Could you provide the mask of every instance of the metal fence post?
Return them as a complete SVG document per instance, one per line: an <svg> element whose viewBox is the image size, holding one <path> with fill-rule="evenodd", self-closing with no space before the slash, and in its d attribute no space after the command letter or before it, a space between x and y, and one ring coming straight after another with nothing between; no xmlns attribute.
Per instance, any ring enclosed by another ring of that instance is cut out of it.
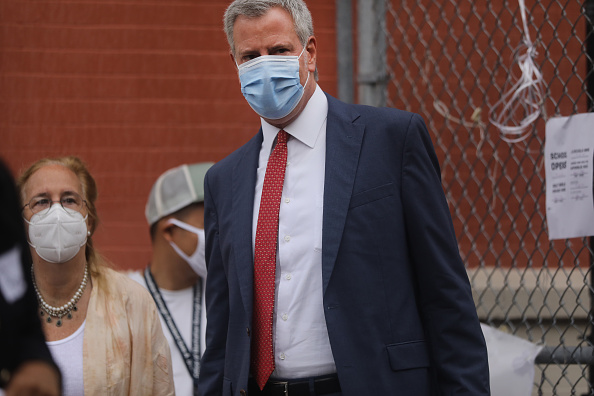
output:
<svg viewBox="0 0 594 396"><path fill-rule="evenodd" d="M385 0L358 0L357 7L358 51L358 100L360 104L365 104L375 106L385 106L387 95L386 49L385 26L386 11Z"/></svg>
<svg viewBox="0 0 594 396"><path fill-rule="evenodd" d="M588 111L594 112L594 0L584 0L584 12L586 16L586 82L588 94L585 99L588 101Z"/></svg>
<svg viewBox="0 0 594 396"><path fill-rule="evenodd" d="M594 0L585 0L584 3L585 22L586 24L585 29L586 63L587 107L589 112L594 112ZM594 237L589 237L590 255L590 276L591 280L590 295L590 303L589 322L590 332L589 339L590 345L594 345L594 330L592 326L594 318L594 290L591 288L594 287ZM590 364L588 368L590 395L594 395L594 365Z"/></svg>
<svg viewBox="0 0 594 396"><path fill-rule="evenodd" d="M352 15L352 4L351 0L336 0L336 18L337 40L337 60L338 90L338 98L342 101L348 103L353 103L354 99L353 72L353 41L352 36L353 32Z"/></svg>

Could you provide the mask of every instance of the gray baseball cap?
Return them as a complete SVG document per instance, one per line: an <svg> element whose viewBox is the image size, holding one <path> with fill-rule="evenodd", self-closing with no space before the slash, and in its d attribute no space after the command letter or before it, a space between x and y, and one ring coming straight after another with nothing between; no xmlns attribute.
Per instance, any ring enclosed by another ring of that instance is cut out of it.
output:
<svg viewBox="0 0 594 396"><path fill-rule="evenodd" d="M168 170L159 177L152 188L146 205L145 214L148 224L151 226L162 218L175 212L193 203L204 202L204 178L207 171L213 164L211 161L206 163L186 164Z"/></svg>

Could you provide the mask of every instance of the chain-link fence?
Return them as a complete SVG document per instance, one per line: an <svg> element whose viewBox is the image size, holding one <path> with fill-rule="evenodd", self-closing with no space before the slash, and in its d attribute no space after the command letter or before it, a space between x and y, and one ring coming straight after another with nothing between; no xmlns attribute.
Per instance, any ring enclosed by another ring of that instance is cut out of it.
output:
<svg viewBox="0 0 594 396"><path fill-rule="evenodd" d="M594 98L588 92L588 79L593 79L587 45L594 42L593 34L587 31L594 7L590 1L566 0L528 1L524 8L525 25L522 18L523 0L385 0L376 2L377 25L384 31L385 49L376 56L388 67L383 92L387 105L423 114L431 132L442 167L442 179L453 217L462 256L466 263L473 287L478 312L482 321L536 343L548 345L547 353L537 358L534 395L574 395L593 394L589 363L593 360L590 336L592 330L591 271L592 250L588 238L549 241L546 224L544 153L546 119L555 116L567 116L588 111ZM537 84L543 95L539 118L525 129L528 138L518 143L508 143L490 120L491 110L519 78L521 55L531 57L536 73L542 73L542 85ZM525 46L528 35L535 48Z"/></svg>

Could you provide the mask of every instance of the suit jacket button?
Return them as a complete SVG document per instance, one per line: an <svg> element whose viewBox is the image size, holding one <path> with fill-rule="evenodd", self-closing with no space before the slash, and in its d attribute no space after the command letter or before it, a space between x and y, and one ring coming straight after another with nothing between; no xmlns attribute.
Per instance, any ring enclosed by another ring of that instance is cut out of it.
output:
<svg viewBox="0 0 594 396"><path fill-rule="evenodd" d="M247 336L250 337L250 331L249 327L246 327Z"/></svg>
<svg viewBox="0 0 594 396"><path fill-rule="evenodd" d="M243 389L240 390L240 395L242 396L246 396L247 394L247 392Z"/></svg>

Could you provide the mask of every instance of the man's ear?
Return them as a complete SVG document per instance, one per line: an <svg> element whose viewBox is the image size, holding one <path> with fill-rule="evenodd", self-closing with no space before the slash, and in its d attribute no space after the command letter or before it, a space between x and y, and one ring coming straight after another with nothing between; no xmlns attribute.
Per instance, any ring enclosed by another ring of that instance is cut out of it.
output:
<svg viewBox="0 0 594 396"><path fill-rule="evenodd" d="M233 54L231 50L229 53L229 55L231 60L234 66L237 67L237 66L234 55Z"/></svg>
<svg viewBox="0 0 594 396"><path fill-rule="evenodd" d="M172 240L173 229L176 226L168 222L169 218L165 218L158 221L160 222L157 225L157 233L162 235L165 240L169 242L173 241Z"/></svg>
<svg viewBox="0 0 594 396"><path fill-rule="evenodd" d="M315 37L316 36L310 36L307 42L306 47L306 52L307 50L309 57L308 55L307 67L309 72L315 72L317 63L317 41Z"/></svg>

